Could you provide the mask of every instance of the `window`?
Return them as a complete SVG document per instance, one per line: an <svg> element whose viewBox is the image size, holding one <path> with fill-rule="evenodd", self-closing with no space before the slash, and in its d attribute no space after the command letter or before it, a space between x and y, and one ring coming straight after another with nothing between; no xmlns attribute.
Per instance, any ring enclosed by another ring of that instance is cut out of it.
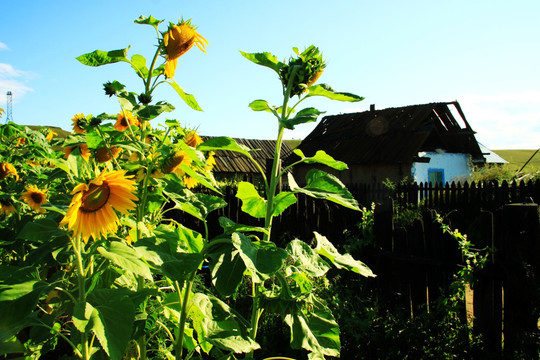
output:
<svg viewBox="0 0 540 360"><path fill-rule="evenodd" d="M429 182L431 182L433 184L440 183L444 184L445 180L444 179L444 169L428 169L428 176Z"/></svg>

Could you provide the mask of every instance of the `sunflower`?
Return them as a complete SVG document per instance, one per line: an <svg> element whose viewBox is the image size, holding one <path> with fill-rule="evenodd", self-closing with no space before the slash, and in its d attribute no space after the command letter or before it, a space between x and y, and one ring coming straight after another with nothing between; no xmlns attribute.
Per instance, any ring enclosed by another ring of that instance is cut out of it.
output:
<svg viewBox="0 0 540 360"><path fill-rule="evenodd" d="M29 185L25 187L26 191L21 194L21 199L27 203L33 210L40 213L44 213L46 211L43 209L41 209L41 205L47 202L46 193L48 191L39 189L34 185Z"/></svg>
<svg viewBox="0 0 540 360"><path fill-rule="evenodd" d="M192 162L192 160L183 150L179 150L175 152L165 160L161 169L164 174L167 174L173 172L177 173L179 175L183 175L184 171L179 168L182 163L189 166Z"/></svg>
<svg viewBox="0 0 540 360"><path fill-rule="evenodd" d="M18 181L19 177L18 174L16 170L12 164L4 162L0 163L0 179L4 179L11 175L13 175Z"/></svg>
<svg viewBox="0 0 540 360"><path fill-rule="evenodd" d="M116 159L120 153L122 149L116 146L111 146L110 149L110 153L108 148L107 147L103 147L96 149L95 153L95 157L97 161L97 162L102 163L112 160L113 156Z"/></svg>
<svg viewBox="0 0 540 360"><path fill-rule="evenodd" d="M11 201L6 199L0 199L0 214L5 214L6 216L10 216L9 215L16 212L16 210Z"/></svg>
<svg viewBox="0 0 540 360"><path fill-rule="evenodd" d="M51 130L50 129L46 136L46 139L49 143L53 138L53 137L58 135L57 133Z"/></svg>
<svg viewBox="0 0 540 360"><path fill-rule="evenodd" d="M203 141L196 131L192 130L187 133L184 138L184 141L188 146L193 147L197 147L197 145L201 144Z"/></svg>
<svg viewBox="0 0 540 360"><path fill-rule="evenodd" d="M117 116L117 120L115 124L114 123L114 128L118 130L119 131L124 131L128 129L129 127L134 125L139 126L140 124L140 120L134 115L129 111L125 110L120 112Z"/></svg>
<svg viewBox="0 0 540 360"><path fill-rule="evenodd" d="M68 160L69 155L77 148L79 149L81 156L86 160L84 161L89 162L90 158L90 151L87 144L79 144L81 145L70 147L65 147L61 150L64 152L64 158Z"/></svg>
<svg viewBox="0 0 540 360"><path fill-rule="evenodd" d="M195 179L195 178L188 176L184 176L183 178L184 184L188 189L192 189L193 188L198 184L198 180Z"/></svg>
<svg viewBox="0 0 540 360"><path fill-rule="evenodd" d="M76 133L85 133L86 131L86 126L88 125L88 121L83 113L78 113L80 114L77 114L71 119L73 123L72 125L73 127L73 132Z"/></svg>
<svg viewBox="0 0 540 360"><path fill-rule="evenodd" d="M134 202L138 200L135 194L135 182L131 176L126 176L124 170L104 172L88 183L83 183L76 186L72 191L73 197L68 210L65 216L60 223L60 226L67 225L68 229L73 231L73 237L81 236L85 244L91 236L95 240L101 236L106 237L109 232L113 233L117 231L120 222L116 212L126 214L136 206Z"/></svg>
<svg viewBox="0 0 540 360"><path fill-rule="evenodd" d="M207 165L204 169L207 171L211 171L216 163L215 157L215 153L214 151L210 151L206 160Z"/></svg>
<svg viewBox="0 0 540 360"><path fill-rule="evenodd" d="M164 73L167 78L173 78L174 76L178 58L190 50L193 45L195 45L206 54L205 47L209 42L196 31L196 27L191 24L191 19L186 22L182 20L181 22L176 25L170 24L167 32L163 34L163 43L166 56L166 61Z"/></svg>

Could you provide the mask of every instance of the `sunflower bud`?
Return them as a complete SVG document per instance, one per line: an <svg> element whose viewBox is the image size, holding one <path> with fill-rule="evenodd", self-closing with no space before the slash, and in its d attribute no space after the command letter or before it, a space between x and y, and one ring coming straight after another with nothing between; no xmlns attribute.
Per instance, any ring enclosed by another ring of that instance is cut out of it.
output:
<svg viewBox="0 0 540 360"><path fill-rule="evenodd" d="M147 105L152 102L152 97L150 94L144 93L140 93L142 94L138 95L138 100L140 104Z"/></svg>
<svg viewBox="0 0 540 360"><path fill-rule="evenodd" d="M118 94L121 90L123 90L125 86L117 81L116 80L112 82L108 82L104 84L104 88L105 94L111 97Z"/></svg>
<svg viewBox="0 0 540 360"><path fill-rule="evenodd" d="M284 66L280 70L280 78L284 87L288 86L290 78L295 74L293 79L292 86L290 90L290 97L297 95L299 96L306 92L308 88L316 82L322 74L326 65L318 48L312 45L299 54L297 47L293 49L298 56L297 58L291 58L288 64Z"/></svg>
<svg viewBox="0 0 540 360"><path fill-rule="evenodd" d="M190 165L192 161L187 155L184 151L180 150L175 152L167 158L164 162L161 171L166 174L173 172L179 173L181 176L183 172L179 168L182 163L183 164Z"/></svg>

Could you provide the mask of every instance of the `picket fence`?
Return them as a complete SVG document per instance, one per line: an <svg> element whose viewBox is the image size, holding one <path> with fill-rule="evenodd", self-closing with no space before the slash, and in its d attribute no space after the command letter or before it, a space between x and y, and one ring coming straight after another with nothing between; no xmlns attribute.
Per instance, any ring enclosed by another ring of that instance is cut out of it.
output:
<svg viewBox="0 0 540 360"><path fill-rule="evenodd" d="M466 234L476 248L489 250L488 264L477 276L473 285L474 331L482 335L490 353L506 357L524 346L523 342L537 330L540 289L540 240L538 204L540 200L540 181L501 183L491 181L482 183L420 184L401 185L392 190L383 185L360 184L348 188L362 206L369 208L375 203L374 243L366 250L354 255L367 263L378 276L368 280L378 294L381 302L396 305L410 310L412 316L432 308L438 296L454 280L454 275L465 262L455 239L443 231L435 220L435 211L443 216L448 224ZM275 219L273 226L273 239L279 246L296 237L310 243L314 230L326 236L341 250L347 241L347 230L354 230L361 219L361 213L341 207L334 203L300 195L296 203ZM241 201L235 197L236 189L228 187L223 194L228 206L211 214L208 219L210 238L222 232L217 222L220 216L225 216L238 223L262 226L263 220L250 217L241 211ZM396 209L403 213L403 209L417 209L417 214L404 226L396 226ZM179 213L176 218L191 228L203 230L202 224L186 215Z"/></svg>

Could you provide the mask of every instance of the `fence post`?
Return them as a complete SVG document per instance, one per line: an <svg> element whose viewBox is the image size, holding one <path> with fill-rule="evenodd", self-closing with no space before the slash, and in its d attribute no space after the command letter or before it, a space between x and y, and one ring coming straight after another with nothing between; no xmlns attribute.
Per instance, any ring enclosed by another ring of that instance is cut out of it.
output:
<svg viewBox="0 0 540 360"><path fill-rule="evenodd" d="M531 347L531 336L537 329L538 315L535 308L536 292L540 291L537 279L540 274L540 244L538 230L539 224L537 204L508 204L503 207L503 216L504 229L502 249L499 253L503 263L504 277L504 352L506 357L519 356L526 358L533 356L538 356L538 348Z"/></svg>

